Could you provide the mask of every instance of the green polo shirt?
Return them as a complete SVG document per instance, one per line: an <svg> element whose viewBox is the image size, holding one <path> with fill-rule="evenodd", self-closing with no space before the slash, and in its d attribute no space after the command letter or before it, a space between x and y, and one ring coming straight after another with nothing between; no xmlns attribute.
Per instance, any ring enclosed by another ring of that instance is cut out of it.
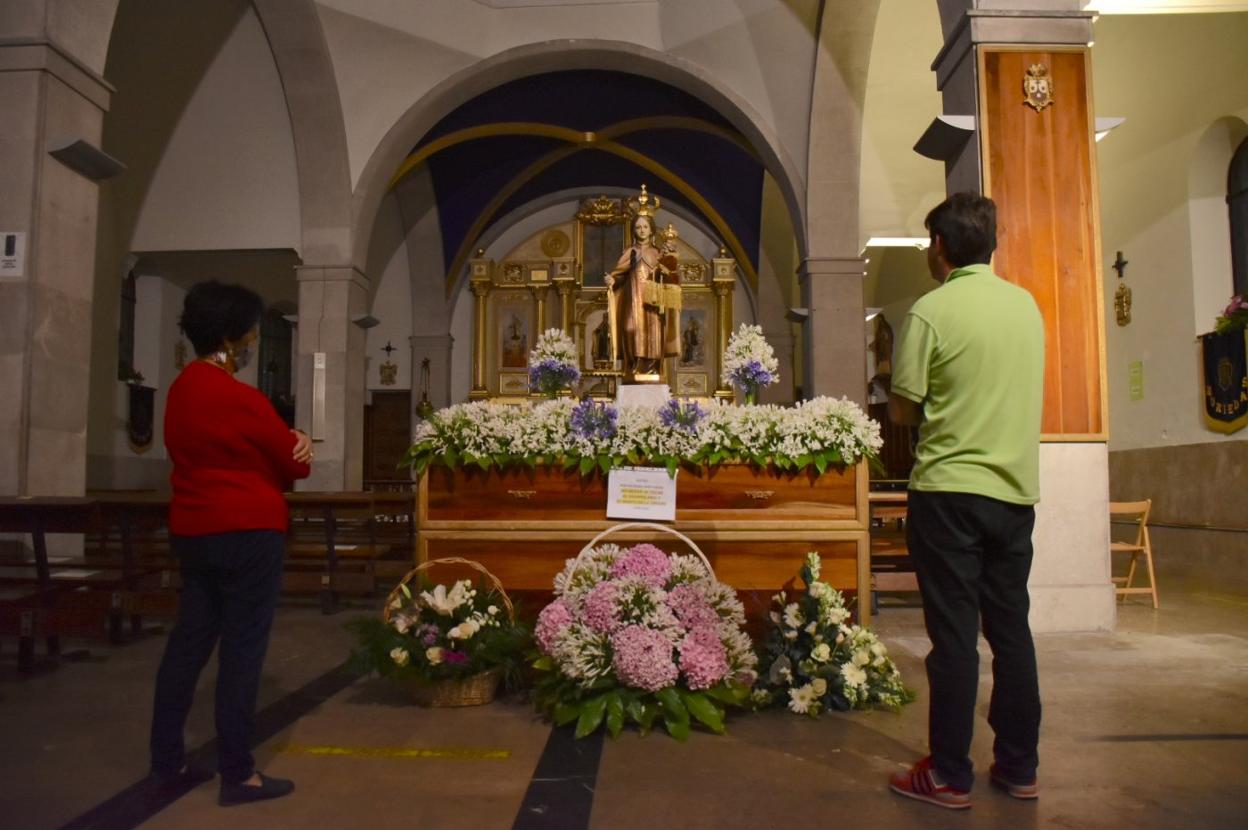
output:
<svg viewBox="0 0 1248 830"><path fill-rule="evenodd" d="M1031 293L994 275L988 265L977 264L953 270L944 284L917 300L903 322L894 355L891 392L924 406L910 488L921 491L973 493L1020 505L1039 502L1038 460L1044 377L1044 323Z"/></svg>

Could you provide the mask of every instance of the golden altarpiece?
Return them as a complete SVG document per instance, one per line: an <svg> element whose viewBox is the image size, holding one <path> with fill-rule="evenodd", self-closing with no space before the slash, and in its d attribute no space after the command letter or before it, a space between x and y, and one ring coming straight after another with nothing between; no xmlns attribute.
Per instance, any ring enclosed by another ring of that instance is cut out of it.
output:
<svg viewBox="0 0 1248 830"><path fill-rule="evenodd" d="M605 277L633 241L631 227L638 202L601 196L583 201L573 217L537 231L497 261L486 258L481 250L469 265L469 285L474 302L473 381L469 399L529 397L528 356L542 330L561 328L577 343L582 381L572 392L576 397L613 398L624 374L612 356ZM659 244L674 245L680 282L680 304L671 319L679 325L679 354L662 360L661 377L675 395L693 398L732 398L732 389L723 382L720 369L723 349L732 331L736 262L723 249L708 261L681 237L677 228L671 224L656 227ZM641 200L649 198L643 186Z"/></svg>

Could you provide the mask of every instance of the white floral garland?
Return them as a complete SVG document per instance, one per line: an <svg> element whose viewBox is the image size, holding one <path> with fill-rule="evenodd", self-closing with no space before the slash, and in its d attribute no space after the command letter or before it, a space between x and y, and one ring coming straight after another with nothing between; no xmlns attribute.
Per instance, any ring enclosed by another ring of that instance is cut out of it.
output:
<svg viewBox="0 0 1248 830"><path fill-rule="evenodd" d="M568 398L508 405L486 401L458 404L436 412L418 426L408 460L420 471L431 461L453 466L474 464L487 467L524 463L557 463L571 459L596 459L610 466L647 461L672 464L684 461L714 465L728 462L773 463L787 468L854 464L863 457L875 458L882 444L878 425L850 400L821 397L792 406L737 406L716 401L705 407L706 416L694 431L665 425L657 408L621 407L612 437L584 437L572 429L570 419L577 402Z"/></svg>

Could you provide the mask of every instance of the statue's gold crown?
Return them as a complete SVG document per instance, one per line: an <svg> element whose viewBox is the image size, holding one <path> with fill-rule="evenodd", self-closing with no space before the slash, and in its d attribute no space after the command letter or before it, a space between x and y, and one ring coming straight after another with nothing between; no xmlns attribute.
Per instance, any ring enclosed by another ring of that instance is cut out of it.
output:
<svg viewBox="0 0 1248 830"><path fill-rule="evenodd" d="M679 235L677 230L673 224L669 223L664 229L658 231L658 236L662 238L665 241L673 241L678 238Z"/></svg>
<svg viewBox="0 0 1248 830"><path fill-rule="evenodd" d="M653 219L661 205L661 201L658 197L650 195L647 191L647 186L643 183L639 196L628 199L627 203L629 211L634 217L639 216L646 216Z"/></svg>

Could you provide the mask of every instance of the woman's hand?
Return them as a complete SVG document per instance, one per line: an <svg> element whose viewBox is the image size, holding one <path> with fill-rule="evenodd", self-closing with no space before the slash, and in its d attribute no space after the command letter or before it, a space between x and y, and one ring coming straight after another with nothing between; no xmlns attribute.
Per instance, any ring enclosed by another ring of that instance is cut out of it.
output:
<svg viewBox="0 0 1248 830"><path fill-rule="evenodd" d="M293 457L296 462L303 463L310 463L314 458L314 454L310 437L305 433L299 430L292 429L289 431L297 437L297 441L293 451Z"/></svg>

